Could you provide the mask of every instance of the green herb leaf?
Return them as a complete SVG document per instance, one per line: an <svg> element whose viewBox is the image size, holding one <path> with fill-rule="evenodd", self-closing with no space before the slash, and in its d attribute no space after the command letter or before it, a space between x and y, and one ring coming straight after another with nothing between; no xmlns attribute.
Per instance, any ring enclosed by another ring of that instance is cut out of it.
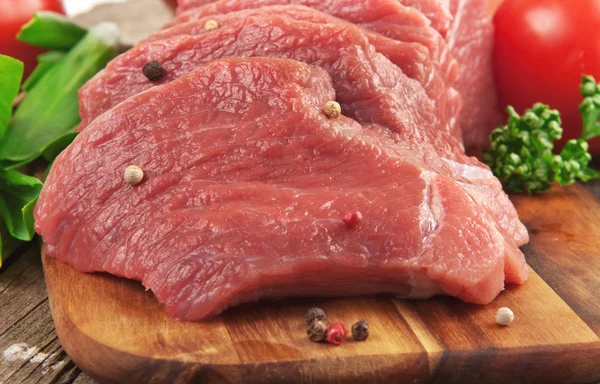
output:
<svg viewBox="0 0 600 384"><path fill-rule="evenodd" d="M29 176L13 170L8 171L4 171L0 173L0 215L3 219L8 231L14 238L25 241L30 241L33 237L35 233L33 227L33 209L43 185L41 181L36 178Z"/></svg>
<svg viewBox="0 0 600 384"><path fill-rule="evenodd" d="M547 105L537 104L521 116L510 106L507 110L509 117L507 125L498 128L490 134L491 149L484 152L484 162L489 165L493 172L503 183L508 192L519 192L535 193L542 192L550 188L554 182L563 185L574 184L577 180L586 181L600 178L600 174L588 166L592 158L588 151L589 147L587 140L600 136L600 87L591 76L583 76L580 89L584 99L579 108L584 124L581 139L568 141L559 155L553 153L554 141L560 139L562 135L560 115L558 111L550 109Z"/></svg>
<svg viewBox="0 0 600 384"><path fill-rule="evenodd" d="M521 117L512 107L508 107L507 111L509 118L507 125L495 129L490 136L491 144L491 150L484 152L484 160L490 167L495 175L501 180L508 191L521 193L525 192L532 193L544 191L550 188L556 177L557 169L557 159L553 154L553 141L561 138L562 134L561 121L559 112L551 109L546 105L536 104L532 109L528 110Z"/></svg>
<svg viewBox="0 0 600 384"><path fill-rule="evenodd" d="M113 23L102 23L94 28L70 51L45 74L29 92L27 96L16 111L13 121L0 145L0 164L3 169L11 169L31 161L40 156L45 149L67 133L72 132L74 127L80 122L78 110L78 89L116 56L117 50L118 30Z"/></svg>
<svg viewBox="0 0 600 384"><path fill-rule="evenodd" d="M4 136L12 115L13 103L19 91L24 69L23 63L8 56L0 55L0 135L0 139Z"/></svg>
<svg viewBox="0 0 600 384"><path fill-rule="evenodd" d="M589 140L600 135L600 85L596 84L595 79L591 76L582 76L582 83L580 89L584 99L579 109L583 122L583 132L581 138L584 140Z"/></svg>
<svg viewBox="0 0 600 384"><path fill-rule="evenodd" d="M34 14L32 19L22 27L17 37L17 39L26 43L43 48L55 50L62 50L66 51L70 49L80 41L85 35L87 31L60 14L53 12L45 11L41 11Z"/></svg>
<svg viewBox="0 0 600 384"><path fill-rule="evenodd" d="M39 55L37 59L38 63L37 67L35 69L23 84L22 88L24 91L28 91L32 89L47 72L59 61L65 56L65 52L55 51L51 51Z"/></svg>
<svg viewBox="0 0 600 384"><path fill-rule="evenodd" d="M560 185L567 185L575 183L578 179L584 181L589 181L589 180L597 177L597 172L589 167L588 166L593 157L588 153L589 145L586 140L580 139L577 140L569 140L561 152L559 156L561 160L559 172L557 173L556 180Z"/></svg>

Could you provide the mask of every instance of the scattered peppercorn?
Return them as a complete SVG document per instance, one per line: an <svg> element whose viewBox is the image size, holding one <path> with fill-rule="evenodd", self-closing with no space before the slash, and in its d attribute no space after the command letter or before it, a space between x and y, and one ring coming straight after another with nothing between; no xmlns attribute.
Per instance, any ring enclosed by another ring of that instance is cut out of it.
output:
<svg viewBox="0 0 600 384"><path fill-rule="evenodd" d="M151 61L146 64L143 68L143 73L146 78L151 81L157 81L161 79L164 75L164 71L160 63L159 63L155 61Z"/></svg>
<svg viewBox="0 0 600 384"><path fill-rule="evenodd" d="M324 321L318 320L314 320L310 325L307 331L307 334L310 340L314 342L320 342L325 340L327 336L327 332L328 326Z"/></svg>
<svg viewBox="0 0 600 384"><path fill-rule="evenodd" d="M496 314L496 322L500 325L507 326L513 322L514 318L514 313L510 309L506 307L501 307L503 308L499 308Z"/></svg>
<svg viewBox="0 0 600 384"><path fill-rule="evenodd" d="M315 320L317 320L325 322L327 318L326 314L323 309L317 307L313 307L308 310L305 316L306 323L310 326Z"/></svg>
<svg viewBox="0 0 600 384"><path fill-rule="evenodd" d="M361 212L357 211L353 212L349 212L344 215L343 220L347 227L352 229L356 227L362 220L363 216Z"/></svg>
<svg viewBox="0 0 600 384"><path fill-rule="evenodd" d="M327 341L335 345L338 345L345 340L346 336L347 338L348 331L346 327L343 323L335 323L331 324L327 330Z"/></svg>
<svg viewBox="0 0 600 384"><path fill-rule="evenodd" d="M363 341L369 337L369 325L367 321L365 320L359 320L359 321L355 323L352 327L352 332L353 338L359 341Z"/></svg>
<svg viewBox="0 0 600 384"><path fill-rule="evenodd" d="M141 168L135 165L131 165L127 167L126 168L124 172L124 178L127 183L131 185L136 185L140 183L144 177L144 173Z"/></svg>
<svg viewBox="0 0 600 384"><path fill-rule="evenodd" d="M204 28L206 31L210 31L215 30L219 28L219 25L217 21L212 19L205 22L207 23L204 24Z"/></svg>
<svg viewBox="0 0 600 384"><path fill-rule="evenodd" d="M341 114L341 108L340 104L334 101L328 101L323 107L323 113L329 118L338 118Z"/></svg>

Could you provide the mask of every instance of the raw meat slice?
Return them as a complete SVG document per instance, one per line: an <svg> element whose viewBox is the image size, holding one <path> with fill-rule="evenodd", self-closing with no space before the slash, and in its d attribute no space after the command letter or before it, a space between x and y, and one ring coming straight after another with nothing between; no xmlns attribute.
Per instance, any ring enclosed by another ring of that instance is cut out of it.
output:
<svg viewBox="0 0 600 384"><path fill-rule="evenodd" d="M337 98L326 71L294 61L261 58L212 61L186 76L130 98L95 120L55 161L35 209L36 228L48 246L48 254L84 272L104 271L140 281L162 301L169 315L183 320L201 320L239 303L264 298L299 296L330 296L387 293L420 298L445 293L473 303L488 303L503 289L504 281L522 283L528 270L518 247L505 239L494 220L455 181L435 171L442 159L422 153L435 149L424 142L397 141L392 132L384 128L364 127L349 118L327 119L320 110L326 102ZM135 187L125 183L121 172L128 164L138 164L145 172L145 180ZM360 210L365 217L356 228L349 228L340 220L347 211Z"/></svg>
<svg viewBox="0 0 600 384"><path fill-rule="evenodd" d="M448 7L440 6L440 0L396 0L403 5L413 7L422 12L431 22L433 27L441 33L444 34L448 29L453 18L452 14L449 11ZM180 13L188 9L198 7L215 2L215 0L182 0L178 12Z"/></svg>
<svg viewBox="0 0 600 384"><path fill-rule="evenodd" d="M500 112L495 87L492 64L493 42L493 27L488 0L444 0L454 16L454 20L446 37L448 44L459 64L459 72L456 87L462 97L463 107L460 113L459 120L466 146L470 152L478 153L481 149L489 146L489 133L504 120Z"/></svg>
<svg viewBox="0 0 600 384"><path fill-rule="evenodd" d="M348 56L349 50L343 47L358 46L366 51L374 49L359 29L349 24L320 24L298 21L278 16L245 17L241 22L199 36L180 35L170 39L140 44L115 59L80 90L80 112L82 119L80 131L99 115L129 97L158 84L171 81L189 72L204 62L215 58L261 56L292 58L305 62L325 66L339 62L339 58ZM427 134L437 136L431 140L442 139L451 129L439 129L448 125L449 111L457 111L459 101L454 98L449 100L442 80L433 76L430 93L440 113L433 112L431 116L420 116L424 120L420 125L428 125ZM151 82L143 75L142 67L150 61L159 61L165 70L165 77L159 82ZM415 93L420 93L418 82L407 79L401 71L394 70L394 74L383 74L394 87L397 82L406 82L405 89L398 92L416 89ZM399 62L417 62L425 58L413 51L399 58ZM352 87L359 87L366 81L353 74ZM353 99L346 102L347 108L352 108ZM393 46L394 41L388 39L388 44ZM384 48L391 56L390 48ZM445 140L442 145L447 146Z"/></svg>
<svg viewBox="0 0 600 384"><path fill-rule="evenodd" d="M180 3L177 18L166 26L212 14L226 13L243 9L276 4L299 4L309 6L338 17L361 25L378 33L397 39L406 38L406 32L412 32L411 38L428 47L437 61L443 64L446 57L456 59L457 65L453 62L448 68L448 77L459 76L455 87L462 97L463 107L457 123L463 134L464 142L468 152L477 153L489 144L489 132L503 121L498 108L492 69L493 26L490 19L488 0L367 0L363 1L349 0L221 0L214 2L207 0L185 0ZM441 37L439 33L429 31L423 25L429 25L429 21L420 11L432 18L433 24L446 39L448 44L440 43ZM404 8L400 3L411 6ZM447 23L452 20L449 30ZM451 54L446 51L449 46Z"/></svg>
<svg viewBox="0 0 600 384"><path fill-rule="evenodd" d="M456 63L448 49L445 41L438 31L430 26L430 21L419 11L410 7L405 7L396 0L364 0L360 1L352 0L220 0L211 3L189 1L178 8L181 12L173 21L164 27L167 28L183 22L200 19L206 16L227 13L273 5L304 5L345 20L362 26L368 29L394 39L407 42L417 42L427 47L430 51L433 61L439 65L441 75L451 87L456 79L458 72Z"/></svg>
<svg viewBox="0 0 600 384"><path fill-rule="evenodd" d="M428 50L419 43L407 43L391 39L361 27L361 32L365 34L371 44L381 53L400 68L409 77L419 81L424 87L431 99L436 100L437 107L442 113L440 120L450 122L450 131L462 143L462 135L455 119L461 106L460 95L450 86L453 84L446 84L432 63ZM166 39L181 35L197 35L213 32L205 30L205 26L208 21L215 21L220 27L232 25L242 22L249 17L264 15L276 15L293 19L321 23L341 24L346 25L351 23L308 7L297 5L281 5L247 9L231 13L206 16L197 20L182 22L154 34L145 39L144 43Z"/></svg>
<svg viewBox="0 0 600 384"><path fill-rule="evenodd" d="M528 235L508 197L504 193L499 182L483 164L464 155L457 141L439 118L438 113L419 83L406 77L398 68L377 52L360 31L355 28L338 25L308 23L275 16L247 18L243 23L221 28L212 33L199 36L182 36L136 47L116 59L84 86L80 92L81 111L84 122L92 115L98 115L89 111L103 111L132 95L156 85L143 76L141 69L148 61L159 60L167 73L162 82L169 82L191 71L209 59L238 56L264 56L290 58L320 66L328 70L334 81L338 99L345 114L362 123L382 126L400 134L399 140L422 141L435 146L435 151L422 155L436 157L442 154L446 160L445 169L438 170L464 183L463 187L498 220L506 234L518 245L527 243Z"/></svg>

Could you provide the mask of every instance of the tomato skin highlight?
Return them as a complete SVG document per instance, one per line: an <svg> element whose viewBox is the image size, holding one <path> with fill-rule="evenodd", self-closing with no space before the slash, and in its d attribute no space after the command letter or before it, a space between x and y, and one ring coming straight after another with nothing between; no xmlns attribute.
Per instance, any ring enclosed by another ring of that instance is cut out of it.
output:
<svg viewBox="0 0 600 384"><path fill-rule="evenodd" d="M555 0L505 0L497 9L494 19L495 28L494 69L500 105L502 109L511 104L520 113L538 101L560 111L563 122L564 133L559 148L569 139L577 138L581 135L582 123L578 110L582 97L579 90L582 74L589 74L600 80L600 0L579 0L575 1ZM600 139L590 140L590 152L600 155Z"/></svg>
<svg viewBox="0 0 600 384"><path fill-rule="evenodd" d="M65 13L61 1L57 0L0 0L0 54L10 56L18 59L24 62L25 66L25 78L31 73L37 64L37 56L45 50L43 50L18 41L16 37L22 25L28 22L31 18L34 12L41 10L53 11L63 14Z"/></svg>

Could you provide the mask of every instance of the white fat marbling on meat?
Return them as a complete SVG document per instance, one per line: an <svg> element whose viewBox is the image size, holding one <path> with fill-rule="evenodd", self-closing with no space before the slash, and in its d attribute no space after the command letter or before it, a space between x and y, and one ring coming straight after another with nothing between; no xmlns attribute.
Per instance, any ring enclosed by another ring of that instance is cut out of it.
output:
<svg viewBox="0 0 600 384"><path fill-rule="evenodd" d="M480 180L494 178L493 173L489 169L457 162L452 160L447 159L443 159L452 169L457 176L462 177L466 179L473 180Z"/></svg>
<svg viewBox="0 0 600 384"><path fill-rule="evenodd" d="M422 171L421 176L425 182L425 186L423 192L423 197L420 209L419 219L421 231L423 238L423 249L425 249L431 239L439 229L444 215L441 198L435 180L436 175L428 171Z"/></svg>
<svg viewBox="0 0 600 384"><path fill-rule="evenodd" d="M447 38L447 44L450 50L452 50L456 43L456 36L458 36L458 30L461 26L462 22L461 21L464 11L463 11L466 5L467 0L459 0L458 2L457 9L454 15L454 19L452 23L450 28L446 34ZM450 0L444 0L444 5L450 10Z"/></svg>

